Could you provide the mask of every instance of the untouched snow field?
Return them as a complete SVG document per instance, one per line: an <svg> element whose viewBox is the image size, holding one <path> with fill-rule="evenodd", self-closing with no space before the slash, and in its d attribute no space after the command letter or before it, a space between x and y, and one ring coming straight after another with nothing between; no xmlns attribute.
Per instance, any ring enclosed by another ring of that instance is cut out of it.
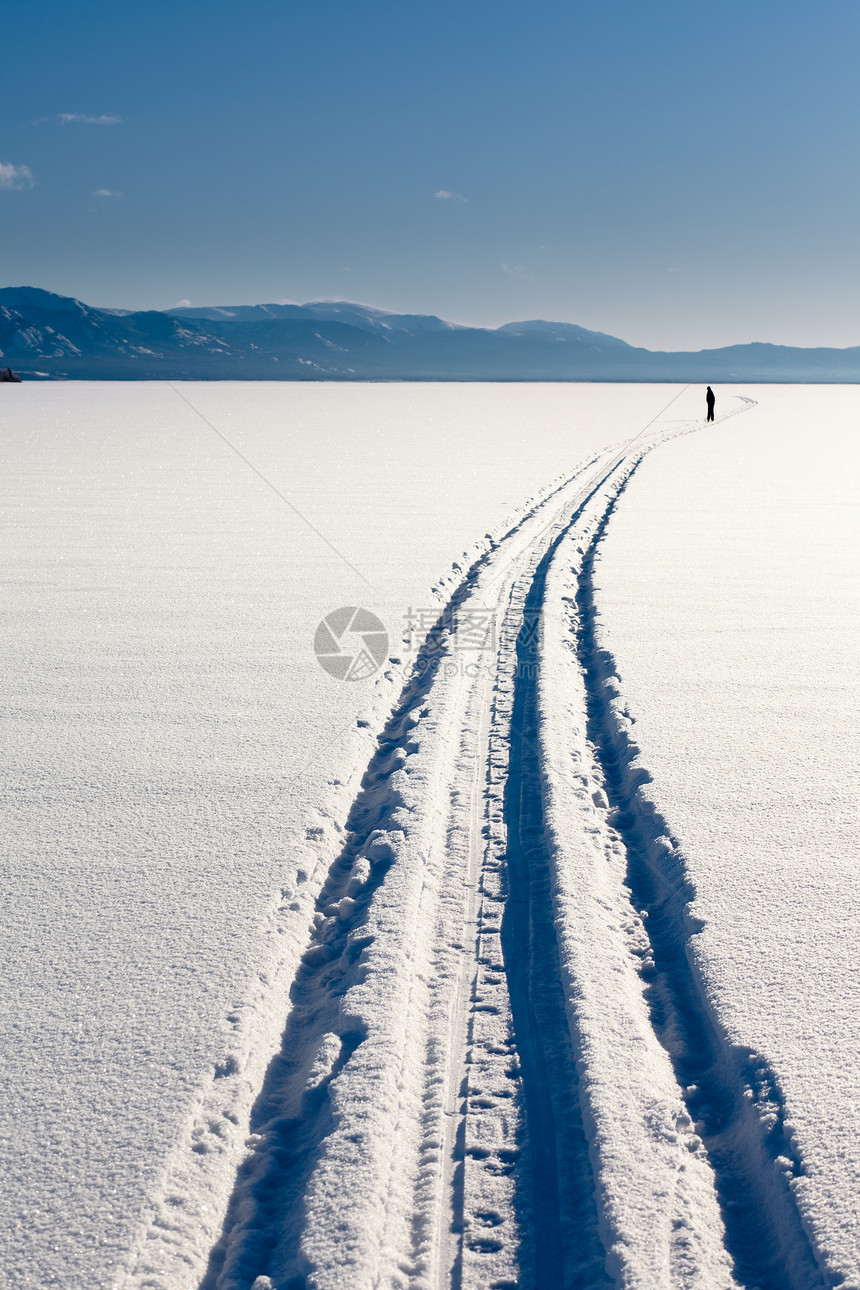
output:
<svg viewBox="0 0 860 1290"><path fill-rule="evenodd" d="M2 1272L6 1284L272 1290L381 1287L740 1286L770 1290L860 1284L853 1090L857 1051L855 811L856 647L848 599L858 456L854 389L718 389L718 424L704 427L699 386L83 385L10 386L2 401L6 646L3 1096L0 1100ZM388 626L390 662L366 681L336 682L312 655L316 624L342 605L364 605Z"/></svg>

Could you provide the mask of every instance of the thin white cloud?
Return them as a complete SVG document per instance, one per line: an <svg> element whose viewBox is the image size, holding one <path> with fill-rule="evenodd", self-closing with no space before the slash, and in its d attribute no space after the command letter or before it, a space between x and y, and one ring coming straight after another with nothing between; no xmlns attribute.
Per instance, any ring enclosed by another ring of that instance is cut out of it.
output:
<svg viewBox="0 0 860 1290"><path fill-rule="evenodd" d="M123 197L123 193L121 192L104 188L100 188L93 191L93 195L100 198L111 199L120 199Z"/></svg>
<svg viewBox="0 0 860 1290"><path fill-rule="evenodd" d="M64 113L58 115L57 119L64 125L75 124L110 126L121 123L124 119L118 115L106 114L98 116L78 113Z"/></svg>
<svg viewBox="0 0 860 1290"><path fill-rule="evenodd" d="M469 200L464 196L453 191L443 189L436 192L434 196L438 200L449 201L457 203L465 203Z"/></svg>
<svg viewBox="0 0 860 1290"><path fill-rule="evenodd" d="M511 264L504 261L500 266L504 274L510 277L523 280L533 280L531 275L527 271L525 266Z"/></svg>
<svg viewBox="0 0 860 1290"><path fill-rule="evenodd" d="M23 189L33 187L35 182L28 166L0 162L0 189Z"/></svg>
<svg viewBox="0 0 860 1290"><path fill-rule="evenodd" d="M178 300L171 308L186 308L191 307L192 302L186 298Z"/></svg>

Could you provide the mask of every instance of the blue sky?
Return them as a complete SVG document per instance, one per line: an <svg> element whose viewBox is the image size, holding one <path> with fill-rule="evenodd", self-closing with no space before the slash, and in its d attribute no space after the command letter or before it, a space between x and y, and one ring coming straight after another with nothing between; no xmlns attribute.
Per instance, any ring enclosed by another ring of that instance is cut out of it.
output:
<svg viewBox="0 0 860 1290"><path fill-rule="evenodd" d="M123 5L95 0L30 0L7 17L0 103L0 238L3 285L37 285L101 305L162 309L185 299L200 304L343 298L485 326L534 317L572 321L654 348L694 348L752 340L843 346L860 344L860 8L853 0L705 2L444 0L181 1Z"/></svg>

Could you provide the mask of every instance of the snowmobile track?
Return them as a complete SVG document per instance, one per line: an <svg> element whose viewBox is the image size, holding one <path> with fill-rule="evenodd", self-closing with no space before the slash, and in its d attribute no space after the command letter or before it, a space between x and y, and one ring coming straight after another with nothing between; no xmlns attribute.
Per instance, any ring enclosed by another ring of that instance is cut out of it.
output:
<svg viewBox="0 0 860 1290"><path fill-rule="evenodd" d="M660 413L644 430L583 464L531 508L466 571L422 646L361 782L321 889L301 964L292 981L281 1050L272 1060L251 1114L249 1146L200 1290L537 1290L696 1286L704 1290L813 1290L833 1284L817 1265L795 1204L790 1181L802 1171L784 1129L777 1082L756 1055L732 1050L710 1013L692 953L691 891L668 827L641 799L642 775L619 703L612 659L601 650L594 600L594 563L602 536L631 475L650 450L704 423L660 423ZM489 639L469 653L457 642L477 609L493 624ZM639 1173L625 1175L627 1143L642 1128ZM174 1290L191 1283L185 1278L140 1278L133 1284ZM556 629L559 653L548 665L544 632ZM754 406L746 399L717 423ZM605 964L592 950L610 944ZM591 933L604 920L608 939Z"/></svg>

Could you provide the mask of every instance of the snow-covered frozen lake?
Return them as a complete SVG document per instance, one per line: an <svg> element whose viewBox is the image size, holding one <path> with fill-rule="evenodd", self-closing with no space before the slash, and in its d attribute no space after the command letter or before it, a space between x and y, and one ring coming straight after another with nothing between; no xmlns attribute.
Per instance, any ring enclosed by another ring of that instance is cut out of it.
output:
<svg viewBox="0 0 860 1290"><path fill-rule="evenodd" d="M195 1286L297 1285L860 1285L860 1159L852 1127L858 1042L856 815L857 394L853 387L718 389L717 425L701 425L702 390L659 386L103 384L5 386L2 401L5 631L3 1037L1 1261L8 1284ZM603 753L591 753L604 679L587 680L580 721L574 696L592 639L613 657L648 782L635 800L613 802ZM364 605L386 624L392 661L367 681L336 682L313 655L316 624L342 605ZM660 893L629 887L623 866L654 822L664 821L673 852L664 880L693 905L663 921ZM446 612L445 667L407 682L406 621L424 632ZM536 691L517 691L516 632L539 616ZM590 967L565 893L615 914L595 938ZM512 838L543 791L547 844L519 864ZM513 965L520 896L531 910L535 987ZM593 893L574 857L584 835L606 848ZM742 1099L749 1074L751 1114L719 1127L705 1101ZM776 1237L756 1263L757 1224L732 1219L733 1208L762 1209ZM573 1118L545 1161L534 1129ZM584 822L570 766L592 758ZM461 1106L456 1091L464 1061L485 1085ZM652 1082L648 1107L632 1066L643 1043ZM628 835L616 822L642 805L648 819ZM552 876L550 896L529 887L539 863ZM709 1085L705 1050L724 1073ZM713 1026L711 1049L692 1033ZM612 1120L633 1125L622 1144Z"/></svg>

